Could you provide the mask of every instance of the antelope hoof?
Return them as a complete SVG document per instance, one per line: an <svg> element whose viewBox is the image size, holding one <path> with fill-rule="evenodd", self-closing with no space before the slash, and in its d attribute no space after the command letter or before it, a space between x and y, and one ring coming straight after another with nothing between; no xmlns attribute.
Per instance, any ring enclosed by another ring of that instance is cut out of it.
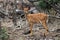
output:
<svg viewBox="0 0 60 40"><path fill-rule="evenodd" d="M30 33L30 36L34 35L32 34L34 33Z"/></svg>
<svg viewBox="0 0 60 40"><path fill-rule="evenodd" d="M45 38L49 33L48 31L48 33L44 33Z"/></svg>

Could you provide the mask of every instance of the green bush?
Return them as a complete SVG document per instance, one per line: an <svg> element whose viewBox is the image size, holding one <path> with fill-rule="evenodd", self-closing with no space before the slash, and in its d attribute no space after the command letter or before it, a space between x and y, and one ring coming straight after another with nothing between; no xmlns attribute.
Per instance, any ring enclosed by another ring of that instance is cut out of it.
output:
<svg viewBox="0 0 60 40"><path fill-rule="evenodd" d="M44 0L39 0L39 5L38 3L39 7L41 7L43 9L51 9L52 8L50 4L56 5L54 4L60 3L60 0L47 0L48 2L48 3Z"/></svg>
<svg viewBox="0 0 60 40"><path fill-rule="evenodd" d="M38 3L39 7L41 7L43 9L50 9L52 7L48 5L50 4L47 3L43 0L39 1L39 5Z"/></svg>
<svg viewBox="0 0 60 40"><path fill-rule="evenodd" d="M3 40L8 40L8 36L9 37L5 29L6 28L0 28L0 39Z"/></svg>

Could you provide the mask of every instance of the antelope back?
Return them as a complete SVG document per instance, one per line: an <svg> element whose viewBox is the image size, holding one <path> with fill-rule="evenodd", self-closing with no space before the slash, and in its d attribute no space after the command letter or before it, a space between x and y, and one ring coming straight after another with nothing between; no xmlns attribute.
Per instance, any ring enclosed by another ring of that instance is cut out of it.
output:
<svg viewBox="0 0 60 40"><path fill-rule="evenodd" d="M39 14L28 14L27 16L27 20L30 22L34 23L38 23L42 21L47 20L47 15L42 13L37 13Z"/></svg>

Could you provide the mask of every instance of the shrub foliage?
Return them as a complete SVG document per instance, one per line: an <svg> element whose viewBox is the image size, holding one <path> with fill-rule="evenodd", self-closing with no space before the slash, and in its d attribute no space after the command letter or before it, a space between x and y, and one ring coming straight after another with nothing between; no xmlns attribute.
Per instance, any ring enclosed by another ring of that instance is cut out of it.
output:
<svg viewBox="0 0 60 40"><path fill-rule="evenodd" d="M51 5L50 4L56 5L54 4L60 3L60 0L39 0L39 4L38 5L43 9L51 9ZM47 2L48 2L48 3L47 4Z"/></svg>
<svg viewBox="0 0 60 40"><path fill-rule="evenodd" d="M0 40L8 40L8 36L9 37L5 29L6 28L0 28Z"/></svg>

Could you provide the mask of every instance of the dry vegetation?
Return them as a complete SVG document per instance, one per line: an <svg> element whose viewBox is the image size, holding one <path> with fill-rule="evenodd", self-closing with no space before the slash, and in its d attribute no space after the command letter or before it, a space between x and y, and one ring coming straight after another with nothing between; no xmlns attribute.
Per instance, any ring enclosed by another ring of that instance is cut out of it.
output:
<svg viewBox="0 0 60 40"><path fill-rule="evenodd" d="M57 29L60 29L60 19L58 18L53 17L49 17L49 22L47 23L50 33L45 37L44 38L43 34L45 31L45 30L41 24L36 24L34 25L32 31L33 29L33 36L30 36L30 34L25 35L24 33L30 30L30 28L26 19L23 18L17 19L17 23L16 21L17 26L15 26L12 20L14 19L10 19L7 17L3 18L1 18L1 26L5 28L6 28L7 32L9 36L9 40L46 40L44 39L50 40L48 39L55 40L60 40L60 32L57 32ZM54 12L53 11L53 13L54 13Z"/></svg>
<svg viewBox="0 0 60 40"><path fill-rule="evenodd" d="M42 26L41 24L35 24L33 28L33 30L34 34L33 32L34 36L29 37L31 36L29 34L25 35L23 33L28 31L29 30L29 26L28 25L27 26L28 22L24 21L21 20L23 19L18 19L17 23L19 24L17 26L21 26L19 27L15 27L13 24L12 20L7 18L6 19L2 20L4 19L1 20L2 24L2 26L6 28L10 38L8 39L11 40L37 40L42 39L43 40L44 36L43 38L44 29L45 30ZM60 28L60 20L55 18L53 18L54 20L51 19L52 23L53 24L49 23L48 22L48 27L50 31L50 37L48 34L48 38L52 37L53 35L54 37L53 38L59 38L57 37L54 36L57 34L57 32L55 32L55 30ZM56 40L58 39L54 39ZM19 23L19 22L20 22L21 23ZM36 28L36 26L37 26L37 27ZM51 34L52 32L52 35ZM26 23L27 23L27 24L26 24Z"/></svg>

